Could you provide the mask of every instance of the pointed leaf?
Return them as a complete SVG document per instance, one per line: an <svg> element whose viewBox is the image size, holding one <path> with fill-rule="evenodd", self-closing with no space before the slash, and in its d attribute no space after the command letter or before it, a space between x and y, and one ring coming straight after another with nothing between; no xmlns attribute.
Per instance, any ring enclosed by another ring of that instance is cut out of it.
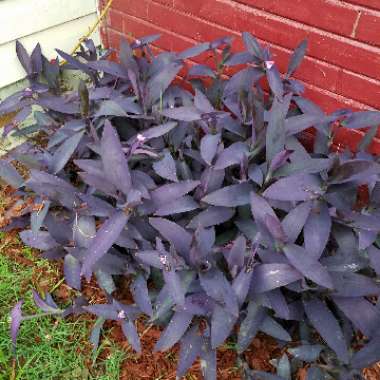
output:
<svg viewBox="0 0 380 380"><path fill-rule="evenodd" d="M309 252L302 247L298 246L294 244L288 244L283 248L284 252L290 263L306 277L310 279L319 285L323 286L332 290L333 286L333 282L331 277L326 268L321 265L318 260Z"/></svg>
<svg viewBox="0 0 380 380"><path fill-rule="evenodd" d="M178 179L176 169L176 164L172 156L169 152L165 152L164 157L160 160L153 163L153 168L156 173L163 178L174 182L178 182Z"/></svg>
<svg viewBox="0 0 380 380"><path fill-rule="evenodd" d="M235 210L231 208L214 206L209 206L209 207L195 216L190 222L187 227L195 229L200 226L205 228L220 224L221 224L232 218L235 212Z"/></svg>
<svg viewBox="0 0 380 380"><path fill-rule="evenodd" d="M252 288L255 293L261 293L284 286L296 281L302 278L302 274L298 271L293 268L287 264L282 263L278 264L262 264L255 267L253 271L252 280L251 284Z"/></svg>
<svg viewBox="0 0 380 380"><path fill-rule="evenodd" d="M131 284L130 289L134 300L142 312L152 317L153 313L151 302L146 281L142 275L138 275Z"/></svg>
<svg viewBox="0 0 380 380"><path fill-rule="evenodd" d="M127 319L129 320L124 320L121 325L122 329L123 332L128 341L128 342L131 346L137 353L141 353L141 345L137 330L134 324L131 320Z"/></svg>
<svg viewBox="0 0 380 380"><path fill-rule="evenodd" d="M173 222L166 219L160 218L149 218L149 223L167 240L172 243L178 252L186 257L188 255L192 238L190 234L183 228L177 224Z"/></svg>
<svg viewBox="0 0 380 380"><path fill-rule="evenodd" d="M224 343L224 342L229 336L235 324L237 317L233 315L226 311L226 309L218 305L216 305L213 312L211 322L211 348L215 349Z"/></svg>
<svg viewBox="0 0 380 380"><path fill-rule="evenodd" d="M307 40L303 40L294 51L290 59L290 60L287 72L287 76L290 77L298 67L302 61L305 55L307 48L308 42Z"/></svg>
<svg viewBox="0 0 380 380"><path fill-rule="evenodd" d="M80 277L81 269L81 265L79 261L73 255L69 254L68 253L65 257L64 262L64 273L65 279L68 285L73 288L79 290L81 290L81 275Z"/></svg>
<svg viewBox="0 0 380 380"><path fill-rule="evenodd" d="M347 349L347 345L343 333L339 324L330 310L323 301L316 299L304 302L304 307L307 317L318 332L330 347L344 363L348 363L349 358Z"/></svg>
<svg viewBox="0 0 380 380"><path fill-rule="evenodd" d="M202 200L204 202L216 206L233 207L246 205L250 203L250 199L249 195L252 189L251 185L247 183L242 183L235 185L231 185L215 191L205 196Z"/></svg>
<svg viewBox="0 0 380 380"><path fill-rule="evenodd" d="M8 162L4 160L0 160L0 179L4 180L5 182L11 186L16 189L22 186L24 182L24 180L22 177L12 165Z"/></svg>
<svg viewBox="0 0 380 380"><path fill-rule="evenodd" d="M161 351L165 351L169 349L182 338L189 326L192 320L192 314L180 311L176 311L166 328L162 333L159 340L156 344L154 348L154 352Z"/></svg>
<svg viewBox="0 0 380 380"><path fill-rule="evenodd" d="M92 240L86 252L85 257L83 263L82 272L88 280L91 276L91 270L94 264L105 255L115 242L124 228L128 220L128 216L123 211L118 211L113 214L101 227L97 232L95 237Z"/></svg>
<svg viewBox="0 0 380 380"><path fill-rule="evenodd" d="M200 152L202 157L207 164L211 165L213 159L217 151L217 148L220 141L221 135L219 134L207 134L202 138L200 146Z"/></svg>
<svg viewBox="0 0 380 380"><path fill-rule="evenodd" d="M317 198L322 194L321 183L320 179L316 176L307 174L299 174L279 179L268 188L267 188L263 194L266 198L283 201L305 201Z"/></svg>
<svg viewBox="0 0 380 380"><path fill-rule="evenodd" d="M101 141L101 155L104 168L104 173L109 181L125 194L128 194L131 187L131 177L127 160L122 149L121 143L117 133L108 120L106 120Z"/></svg>
<svg viewBox="0 0 380 380"><path fill-rule="evenodd" d="M164 216L176 214L186 212L192 211L200 207L199 206L194 200L193 197L189 196L183 196L183 197L176 199L171 202L167 204L165 204L158 208L154 215L160 216Z"/></svg>
<svg viewBox="0 0 380 380"><path fill-rule="evenodd" d="M12 308L11 313L11 330L12 348L14 353L15 353L16 347L16 343L17 337L22 320L22 311L21 309L24 302L25 301L21 300L16 303L16 305Z"/></svg>

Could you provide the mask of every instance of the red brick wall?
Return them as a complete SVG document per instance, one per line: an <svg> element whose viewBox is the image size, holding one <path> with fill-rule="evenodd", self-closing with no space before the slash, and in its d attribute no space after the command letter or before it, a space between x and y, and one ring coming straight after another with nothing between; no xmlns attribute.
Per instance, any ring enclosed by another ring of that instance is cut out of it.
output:
<svg viewBox="0 0 380 380"><path fill-rule="evenodd" d="M210 40L227 35L236 36L234 43L236 49L242 48L240 33L248 30L264 44L269 44L281 71L285 69L291 52L301 40L308 37L309 43L307 57L296 74L297 78L306 84L307 96L316 102L327 111L332 111L338 108L347 107L354 109L380 109L380 0L212 0L114 0L103 33L105 43L111 46L117 47L120 34L129 35L137 38L149 34L159 33L163 35L156 45L161 49L178 51L201 41Z"/></svg>

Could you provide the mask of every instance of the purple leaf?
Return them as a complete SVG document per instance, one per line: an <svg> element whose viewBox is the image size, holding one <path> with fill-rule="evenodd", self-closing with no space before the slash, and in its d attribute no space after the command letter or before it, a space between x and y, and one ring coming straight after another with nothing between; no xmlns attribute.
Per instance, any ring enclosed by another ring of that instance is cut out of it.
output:
<svg viewBox="0 0 380 380"><path fill-rule="evenodd" d="M319 357L322 350L323 350L324 346L320 345L312 345L306 344L296 347L292 348L288 348L287 351L295 358L302 361L308 362L312 362L317 361Z"/></svg>
<svg viewBox="0 0 380 380"><path fill-rule="evenodd" d="M55 152L52 158L51 165L51 169L54 174L56 174L61 171L74 153L78 146L84 134L84 131L74 134L74 135L66 140Z"/></svg>
<svg viewBox="0 0 380 380"><path fill-rule="evenodd" d="M96 225L95 218L91 216L81 216L76 218L73 226L73 239L77 246L81 247L86 248L90 245L91 241L96 235Z"/></svg>
<svg viewBox="0 0 380 380"><path fill-rule="evenodd" d="M116 102L113 100L105 100L100 103L100 107L99 108L96 112L94 116L94 117L98 118L104 116L111 116L126 117L128 116L124 109Z"/></svg>
<svg viewBox="0 0 380 380"><path fill-rule="evenodd" d="M231 208L223 207L219 207L209 206L209 207L195 216L190 222L187 227L195 229L200 226L205 228L224 223L225 222L233 217L235 210Z"/></svg>
<svg viewBox="0 0 380 380"><path fill-rule="evenodd" d="M176 311L166 328L161 334L159 341L156 344L154 348L154 352L161 351L165 351L169 349L182 338L188 328L189 327L193 317L192 314L180 311Z"/></svg>
<svg viewBox="0 0 380 380"><path fill-rule="evenodd" d="M175 120L185 121L189 122L193 121L197 121L202 119L202 113L196 108L192 106L181 106L183 107L172 108L163 110L161 113L162 115Z"/></svg>
<svg viewBox="0 0 380 380"><path fill-rule="evenodd" d="M91 276L91 270L94 264L105 255L115 242L124 228L129 218L125 212L119 211L113 214L101 227L97 232L95 237L92 239L91 243L88 248L83 262L82 272L88 280Z"/></svg>
<svg viewBox="0 0 380 380"><path fill-rule="evenodd" d="M131 284L130 289L134 300L142 312L152 317L153 313L151 302L146 281L142 275L138 275Z"/></svg>
<svg viewBox="0 0 380 380"><path fill-rule="evenodd" d="M222 272L217 269L213 269L206 272L199 274L200 282L202 287L208 296L212 298L216 301L221 303L226 306L230 313L237 316L239 312L237 297L229 282L226 278Z"/></svg>
<svg viewBox="0 0 380 380"><path fill-rule="evenodd" d="M380 173L380 165L374 162L358 159L356 159L347 161L340 165L334 173L330 181L330 184L340 184L352 181L363 181L363 183L367 183L371 176L376 175Z"/></svg>
<svg viewBox="0 0 380 380"><path fill-rule="evenodd" d="M15 354L17 337L22 320L22 306L24 302L25 301L21 300L16 303L16 305L12 308L11 313L11 329L12 349Z"/></svg>
<svg viewBox="0 0 380 380"><path fill-rule="evenodd" d="M185 294L182 288L181 281L179 275L175 270L173 267L170 267L167 271L164 267L163 274L163 275L169 294L172 298L176 305L183 306L185 301Z"/></svg>
<svg viewBox="0 0 380 380"><path fill-rule="evenodd" d="M281 224L277 217L272 216L274 215L266 214L264 218L264 223L267 229L272 236L272 237L281 242L286 242L287 238L284 232Z"/></svg>
<svg viewBox="0 0 380 380"><path fill-rule="evenodd" d="M177 377L182 378L200 354L202 345L202 339L198 331L200 326L195 325L187 332L181 340L181 345L179 353L179 357L177 369Z"/></svg>
<svg viewBox="0 0 380 380"><path fill-rule="evenodd" d="M247 32L243 32L242 35L245 47L250 54L261 60L263 59L263 52L261 47L257 40L251 34Z"/></svg>
<svg viewBox="0 0 380 380"><path fill-rule="evenodd" d="M200 65L195 65L190 68L188 72L188 75L191 76L204 76L214 78L216 76L214 72L210 67L205 65L199 64Z"/></svg>
<svg viewBox="0 0 380 380"><path fill-rule="evenodd" d="M372 246L368 248L368 254L370 262L372 267L375 271L377 275L380 275L380 250L374 246L372 244Z"/></svg>
<svg viewBox="0 0 380 380"><path fill-rule="evenodd" d="M39 308L46 313L56 314L60 312L59 308L57 308L57 305L53 302L55 301L51 302L53 300L51 299L49 304L48 302L48 295L45 300L42 299L38 293L34 290L32 290L33 298L36 305Z"/></svg>
<svg viewBox="0 0 380 380"><path fill-rule="evenodd" d="M239 273L234 279L232 285L232 287L237 297L239 305L242 305L245 301L250 287L252 275L252 270L251 270L247 268L242 268Z"/></svg>
<svg viewBox="0 0 380 380"><path fill-rule="evenodd" d="M222 136L218 133L219 134L208 134L204 136L201 140L200 147L200 152L202 157L207 164L210 165L212 164L212 161L215 156L221 137Z"/></svg>
<svg viewBox="0 0 380 380"><path fill-rule="evenodd" d="M310 213L311 209L311 202L303 202L291 210L285 217L281 222L284 232L287 237L287 241L290 243L294 243L297 239L303 228Z"/></svg>
<svg viewBox="0 0 380 380"><path fill-rule="evenodd" d="M333 284L332 279L326 268L322 266L312 254L303 248L294 244L287 244L283 249L286 256L290 263L306 277L310 279L319 285L331 289L333 288Z"/></svg>
<svg viewBox="0 0 380 380"><path fill-rule="evenodd" d="M185 257L187 257L189 252L192 238L190 234L183 228L177 224L173 222L166 219L160 218L149 218L149 223L167 240L172 243L176 250Z"/></svg>
<svg viewBox="0 0 380 380"><path fill-rule="evenodd" d="M170 122L153 127L152 127L146 130L141 134L145 140L146 141L151 139L154 138L160 137L164 135L169 132L178 125L176 122Z"/></svg>
<svg viewBox="0 0 380 380"><path fill-rule="evenodd" d="M253 187L248 183L241 183L235 185L227 186L213 192L205 196L202 200L204 202L216 206L233 207L246 205L250 203L250 199L249 195Z"/></svg>
<svg viewBox="0 0 380 380"><path fill-rule="evenodd" d="M136 258L145 264L159 269L163 269L163 264L160 257L160 253L158 251L152 250L146 250L142 251L137 251L135 254Z"/></svg>
<svg viewBox="0 0 380 380"><path fill-rule="evenodd" d="M292 176L281 178L263 192L264 197L275 200L286 201L306 201L314 199L318 197L322 194L321 183L320 179L316 176L308 174L298 174Z"/></svg>
<svg viewBox="0 0 380 380"><path fill-rule="evenodd" d="M116 308L113 304L92 304L94 305L84 306L83 309L90 313L94 314L99 317L101 317L105 319L115 320L119 320L120 319L118 310Z"/></svg>
<svg viewBox="0 0 380 380"><path fill-rule="evenodd" d="M232 144L227 148L225 149L219 154L214 167L217 170L224 169L230 166L240 164L240 163L248 153L248 147L246 143L241 142L237 142Z"/></svg>
<svg viewBox="0 0 380 380"><path fill-rule="evenodd" d="M342 297L353 297L372 296L376 296L380 294L380 287L373 279L361 274L354 273L350 272L334 272L332 278L335 291L334 295Z"/></svg>
<svg viewBox="0 0 380 380"><path fill-rule="evenodd" d="M250 63L253 62L254 59L252 55L248 52L238 52L233 54L224 62L225 66L232 66Z"/></svg>
<svg viewBox="0 0 380 380"><path fill-rule="evenodd" d="M376 333L380 322L380 313L378 309L370 302L364 298L360 297L350 298L337 297L333 297L333 300L339 308L353 324L355 327L365 335L369 337Z"/></svg>
<svg viewBox="0 0 380 380"><path fill-rule="evenodd" d="M127 160L123 152L120 140L116 131L108 120L106 120L101 141L101 155L104 168L104 173L109 181L125 194L128 194L131 187L131 177Z"/></svg>
<svg viewBox="0 0 380 380"><path fill-rule="evenodd" d="M146 84L145 93L145 102L148 107L152 106L156 102L161 98L166 90L170 84L175 78L178 73L182 67L182 65L176 62L171 62L164 67L159 70L155 75L150 78Z"/></svg>
<svg viewBox="0 0 380 380"><path fill-rule="evenodd" d="M378 232L376 231L370 231L362 229L358 231L359 245L359 250L363 250L368 248L369 247L376 241L378 234Z"/></svg>
<svg viewBox="0 0 380 380"><path fill-rule="evenodd" d="M322 122L324 117L319 115L311 114L300 114L302 115L293 116L285 120L285 127L286 135L289 136L294 135L314 126Z"/></svg>
<svg viewBox="0 0 380 380"><path fill-rule="evenodd" d="M42 208L37 211L32 212L30 222L31 220L31 229L34 234L37 234L40 229L49 210L50 204L51 202L46 200L42 200L41 205ZM37 204L42 199L36 199Z"/></svg>
<svg viewBox="0 0 380 380"><path fill-rule="evenodd" d="M267 201L261 196L255 193L256 192L251 192L250 195L250 202L252 214L255 220L264 223L267 216L271 216L273 218L278 220L278 219L274 211Z"/></svg>
<svg viewBox="0 0 380 380"><path fill-rule="evenodd" d="M176 199L169 203L165 204L158 208L154 215L161 216L165 216L175 214L192 211L196 209L200 206L195 202L191 196L183 196L183 197Z"/></svg>
<svg viewBox="0 0 380 380"><path fill-rule="evenodd" d="M141 345L137 330L133 322L128 319L129 320L123 320L121 324L122 330L129 343L134 350L138 353L141 353Z"/></svg>
<svg viewBox="0 0 380 380"><path fill-rule="evenodd" d="M255 82L257 82L263 75L262 71L258 69L252 67L248 67L240 71L239 71L231 77L224 88L223 95L224 98L227 98L232 95L243 91L250 92Z"/></svg>
<svg viewBox="0 0 380 380"><path fill-rule="evenodd" d="M14 167L8 162L4 160L0 160L0 178L5 181L5 182L11 186L16 189L22 186L24 182L24 180Z"/></svg>
<svg viewBox="0 0 380 380"><path fill-rule="evenodd" d="M282 99L284 92L284 86L282 81L281 76L277 67L274 63L271 67L267 67L266 73L270 89L275 96L281 99Z"/></svg>
<svg viewBox="0 0 380 380"><path fill-rule="evenodd" d="M31 58L30 57L23 45L17 40L16 41L16 52L18 59L19 60L27 75L31 75L33 71L32 66Z"/></svg>
<svg viewBox="0 0 380 380"><path fill-rule="evenodd" d="M217 359L216 350L212 349L209 340L204 338L204 342L202 346L201 357L201 369L204 380L217 380Z"/></svg>
<svg viewBox="0 0 380 380"><path fill-rule="evenodd" d="M245 237L241 235L240 236L236 238L227 256L228 263L230 267L231 268L235 266L239 267L240 269L244 264L244 260L247 246L246 248L247 243Z"/></svg>
<svg viewBox="0 0 380 380"><path fill-rule="evenodd" d="M72 288L79 290L81 290L81 275L80 277L81 269L81 265L79 261L73 255L69 254L68 253L65 257L64 262L64 276L67 284Z"/></svg>
<svg viewBox="0 0 380 380"><path fill-rule="evenodd" d="M196 188L200 183L199 181L194 181L188 180L186 181L182 181L177 183L167 184L162 186L151 192L151 197L157 207L160 207L173 201L174 200L179 198L183 196Z"/></svg>
<svg viewBox="0 0 380 380"><path fill-rule="evenodd" d="M229 336L237 320L237 316L235 316L226 311L226 309L218 305L215 305L211 320L211 348L215 349L224 343L224 342Z"/></svg>
<svg viewBox="0 0 380 380"><path fill-rule="evenodd" d="M294 51L290 59L287 72L287 77L290 77L298 67L303 59L305 55L307 48L308 42L307 40L303 40Z"/></svg>
<svg viewBox="0 0 380 380"><path fill-rule="evenodd" d="M353 129L368 128L366 127L379 126L380 124L380 112L376 111L362 111L360 112L356 112L352 114L346 119L344 125L348 128Z"/></svg>
<svg viewBox="0 0 380 380"><path fill-rule="evenodd" d="M163 178L174 182L178 182L178 179L176 169L176 164L171 154L167 151L162 159L153 163L153 168L156 173Z"/></svg>
<svg viewBox="0 0 380 380"><path fill-rule="evenodd" d="M275 312L275 316L277 316L282 319L289 320L290 318L290 311L286 299L283 294L279 288L277 288L267 293L266 295L270 303L272 308Z"/></svg>
<svg viewBox="0 0 380 380"><path fill-rule="evenodd" d="M100 317L96 320L96 321L91 331L90 338L90 342L91 342L93 346L93 350L96 351L99 345L100 336L101 330L103 327L105 321L104 318Z"/></svg>
<svg viewBox="0 0 380 380"><path fill-rule="evenodd" d="M244 352L249 346L256 335L266 316L265 309L259 305L255 302L251 301L248 305L247 310L247 314L245 318L241 323L240 328L238 335L237 348L238 353Z"/></svg>
<svg viewBox="0 0 380 380"><path fill-rule="evenodd" d="M58 247L59 245L51 236L48 231L39 231L35 233L34 234L32 230L25 230L20 232L20 237L23 242L30 247L42 250L47 250Z"/></svg>
<svg viewBox="0 0 380 380"><path fill-rule="evenodd" d="M195 107L201 111L206 114L215 112L215 110L211 103L207 97L203 92L196 88L195 90L194 103Z"/></svg>
<svg viewBox="0 0 380 380"><path fill-rule="evenodd" d="M318 202L315 207L311 211L304 227L304 238L305 248L308 254L312 256L316 259L320 258L326 246L330 236L331 229L332 223L330 214L326 203L322 202Z"/></svg>
<svg viewBox="0 0 380 380"><path fill-rule="evenodd" d="M115 62L108 60L102 59L102 60L86 62L88 63L86 65L90 68L94 70L101 71L108 74L112 75L116 77L125 79L129 79L128 76L127 72L123 66Z"/></svg>
<svg viewBox="0 0 380 380"><path fill-rule="evenodd" d="M266 158L268 162L271 162L275 156L277 154L283 150L285 146L285 118L289 108L291 99L292 97L292 93L288 93L281 101L277 96L273 101L272 107L269 112L267 129L266 138Z"/></svg>
<svg viewBox="0 0 380 380"><path fill-rule="evenodd" d="M270 336L274 337L276 339L281 340L286 342L290 342L292 340L291 337L287 331L277 322L272 318L268 316L266 316L266 317L262 322L259 328L259 330Z"/></svg>
<svg viewBox="0 0 380 380"><path fill-rule="evenodd" d="M304 307L306 315L314 327L329 346L337 355L339 359L345 363L348 363L349 359L346 342L341 328L338 322L335 318L333 314L323 301L316 299L308 301L304 301Z"/></svg>
<svg viewBox="0 0 380 380"><path fill-rule="evenodd" d="M371 366L380 360L380 336L376 336L360 350L354 354L351 360L351 365L353 368L362 369L366 367L370 367Z"/></svg>
<svg viewBox="0 0 380 380"><path fill-rule="evenodd" d="M256 293L263 293L268 291L274 289L287 285L301 279L303 275L298 271L293 268L290 265L283 263L278 264L274 263L272 264L262 264L255 267L253 271L251 286L252 290Z"/></svg>
<svg viewBox="0 0 380 380"><path fill-rule="evenodd" d="M274 156L269 168L269 171L272 173L285 164L286 162L293 152L294 151L290 150L285 149L281 151Z"/></svg>
<svg viewBox="0 0 380 380"><path fill-rule="evenodd" d="M210 43L208 42L204 42L206 43L201 43L191 47L185 50L178 54L178 58L182 59L186 59L191 58L197 56L210 49Z"/></svg>

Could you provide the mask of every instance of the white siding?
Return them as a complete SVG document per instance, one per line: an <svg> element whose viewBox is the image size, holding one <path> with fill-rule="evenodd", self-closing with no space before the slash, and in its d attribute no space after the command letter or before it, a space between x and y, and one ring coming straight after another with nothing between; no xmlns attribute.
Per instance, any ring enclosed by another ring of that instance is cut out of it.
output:
<svg viewBox="0 0 380 380"><path fill-rule="evenodd" d="M79 40L97 20L96 5L96 0L0 0L0 88L7 86L23 78L25 74L17 59L15 51L15 40L19 39L30 53L37 42L41 44L43 52L48 58L53 58L57 55L54 49L58 48L69 53ZM99 36L96 32L92 37L99 44Z"/></svg>

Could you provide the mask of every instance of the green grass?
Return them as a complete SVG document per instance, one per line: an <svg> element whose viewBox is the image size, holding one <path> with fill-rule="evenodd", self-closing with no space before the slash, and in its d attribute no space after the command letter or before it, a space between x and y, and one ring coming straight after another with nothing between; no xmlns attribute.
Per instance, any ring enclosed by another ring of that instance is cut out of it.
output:
<svg viewBox="0 0 380 380"><path fill-rule="evenodd" d="M32 286L31 281L33 273L33 267L19 265L0 253L0 380L62 380L69 379L92 380L118 380L120 366L126 355L107 339L103 339L101 349L107 348L108 356L105 360L98 359L94 361L88 341L90 323L83 319L64 320L59 318L42 318L25 321L21 327L17 342L17 351L16 360L12 358L9 330L10 323L9 312L13 305L22 297L25 301L23 308L24 314L32 314L37 311L33 303L31 291ZM31 251L26 248L20 254L34 260L36 268L41 267L48 270L57 270L44 260L36 260ZM0 243L3 238L0 233Z"/></svg>

